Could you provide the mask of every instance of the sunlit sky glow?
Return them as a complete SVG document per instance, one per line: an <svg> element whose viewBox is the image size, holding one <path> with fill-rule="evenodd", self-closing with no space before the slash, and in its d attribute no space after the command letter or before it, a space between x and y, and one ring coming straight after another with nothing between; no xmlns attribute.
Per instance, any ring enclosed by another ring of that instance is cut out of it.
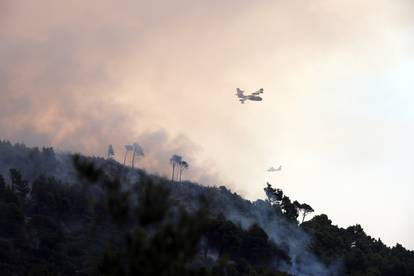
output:
<svg viewBox="0 0 414 276"><path fill-rule="evenodd" d="M263 188L267 180L284 190L290 197L309 204L319 213L327 213L335 224L345 227L359 222L369 234L391 245L398 242L414 250L414 223L411 218L414 213L414 92L414 21L412 0L329 1L325 0L253 1L199 1L187 0L165 1L118 1L112 0L36 1L2 0L0 7L0 138L35 145L52 145L62 150L77 151L103 156L109 142L114 145L118 160L122 159L124 144L138 141L144 148L147 156L138 162L149 171L169 175L168 157L175 151L191 161L187 177L206 185L224 185L250 199L263 198ZM239 104L234 95L236 86L249 91L264 87L264 102ZM283 164L282 173L267 174L266 168Z"/></svg>

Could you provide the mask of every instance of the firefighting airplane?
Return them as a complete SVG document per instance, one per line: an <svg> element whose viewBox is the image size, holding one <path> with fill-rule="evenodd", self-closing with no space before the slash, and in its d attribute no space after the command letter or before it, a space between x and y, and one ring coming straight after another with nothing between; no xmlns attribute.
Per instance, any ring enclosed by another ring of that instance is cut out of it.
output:
<svg viewBox="0 0 414 276"><path fill-rule="evenodd" d="M261 101L263 100L262 97L258 96L263 93L264 93L264 89L262 88L261 87L258 91L251 93L253 94L248 95L244 95L244 93L245 91L238 88L236 89L237 93L235 94L239 99L239 100L243 105L246 100L257 101Z"/></svg>
<svg viewBox="0 0 414 276"><path fill-rule="evenodd" d="M282 166L280 165L277 169L272 166L272 167L267 170L268 172L272 172L281 171L282 170Z"/></svg>

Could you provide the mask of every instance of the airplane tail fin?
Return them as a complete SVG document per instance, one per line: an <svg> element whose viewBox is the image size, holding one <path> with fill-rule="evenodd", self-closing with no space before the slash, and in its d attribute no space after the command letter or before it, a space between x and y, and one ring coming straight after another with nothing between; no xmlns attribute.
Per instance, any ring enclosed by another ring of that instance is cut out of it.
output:
<svg viewBox="0 0 414 276"><path fill-rule="evenodd" d="M244 91L238 88L236 88L236 95L240 97L245 96L243 95Z"/></svg>

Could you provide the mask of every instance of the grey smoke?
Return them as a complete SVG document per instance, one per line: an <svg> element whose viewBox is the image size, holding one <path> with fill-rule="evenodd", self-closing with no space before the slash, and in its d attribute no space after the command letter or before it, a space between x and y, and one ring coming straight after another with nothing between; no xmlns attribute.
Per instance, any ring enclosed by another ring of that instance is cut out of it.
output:
<svg viewBox="0 0 414 276"><path fill-rule="evenodd" d="M310 252L309 246L311 242L312 238L302 230L295 225L287 222L284 219L277 216L270 216L271 208L269 203L259 200L252 203L248 214L233 207L228 208L225 213L226 217L235 223L240 224L246 229L254 223L259 224L266 232L271 240L277 245L281 247L285 247L292 260L292 265L282 265L279 268L294 275L305 276L332 276L340 274L341 264L340 259L332 265L327 266L320 261L314 254ZM234 206L230 202L229 206Z"/></svg>
<svg viewBox="0 0 414 276"><path fill-rule="evenodd" d="M343 275L342 259L339 259L328 266L323 263L311 252L309 248L312 238L295 224L289 223L283 218L275 214L271 206L267 201L261 200L257 200L253 202L246 200L235 194L223 186L219 188L211 187L207 188L196 185L189 182L186 182L181 185L175 185L172 190L174 196L190 210L196 210L198 207L196 200L200 195L208 196L211 208L209 210L215 214L222 214L234 223L246 229L256 222L267 234L274 243L287 252L292 261L292 264L282 263L275 263L275 266L280 270L299 276L332 276Z"/></svg>

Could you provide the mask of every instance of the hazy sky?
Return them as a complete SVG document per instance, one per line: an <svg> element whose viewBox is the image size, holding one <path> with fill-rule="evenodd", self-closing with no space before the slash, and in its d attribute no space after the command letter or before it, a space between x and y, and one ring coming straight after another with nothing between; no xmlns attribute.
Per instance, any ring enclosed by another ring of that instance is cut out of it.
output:
<svg viewBox="0 0 414 276"><path fill-rule="evenodd" d="M196 1L192 0L158 1L73 0L69 1L43 0L34 1L0 0L0 138L35 145L52 145L60 149L104 156L108 143L114 144L118 159L122 160L124 144L138 141L144 148L147 157L138 162L150 171L168 175L170 171L168 160L172 153L179 153L191 162L187 177L207 185L226 185L250 199L262 198L266 180L284 190L290 197L309 204L319 213L327 213L334 223L344 227L360 223L367 233L392 245L398 242L414 250L414 120L414 16L414 6L410 0L340 0L258 0ZM236 86L250 91L264 87L264 102L240 104L234 96ZM284 169L281 173L267 174L266 168L281 165Z"/></svg>

